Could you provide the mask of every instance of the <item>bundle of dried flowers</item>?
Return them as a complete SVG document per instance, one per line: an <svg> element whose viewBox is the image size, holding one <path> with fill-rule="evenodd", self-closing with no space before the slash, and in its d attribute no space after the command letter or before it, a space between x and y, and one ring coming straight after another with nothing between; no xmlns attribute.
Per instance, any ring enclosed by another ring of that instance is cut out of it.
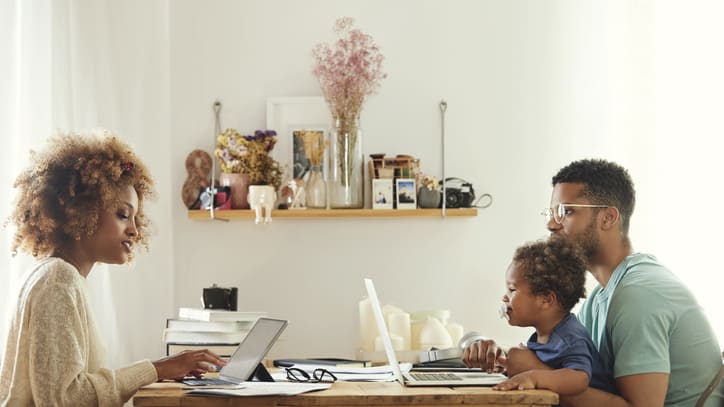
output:
<svg viewBox="0 0 724 407"><path fill-rule="evenodd" d="M254 185L273 185L277 190L281 183L281 169L278 162L271 157L270 153L277 141L275 130L256 130L254 135L242 135L235 129L227 129L217 137L217 147L214 154L220 161L221 171L231 173L244 173L249 175L249 184Z"/></svg>
<svg viewBox="0 0 724 407"><path fill-rule="evenodd" d="M311 166L321 166L323 159L325 150L328 142L324 140L324 134L320 131L301 130L301 137L304 145L304 149Z"/></svg>
<svg viewBox="0 0 724 407"><path fill-rule="evenodd" d="M353 27L355 21L347 16L336 21L334 30L339 36L333 47L327 43L318 44L313 50L313 73L318 79L326 101L330 108L340 130L337 139L340 167L350 168L352 157L347 151L353 150L357 142L356 125L366 97L374 93L379 87L381 80L387 76L382 70L383 55L371 36Z"/></svg>

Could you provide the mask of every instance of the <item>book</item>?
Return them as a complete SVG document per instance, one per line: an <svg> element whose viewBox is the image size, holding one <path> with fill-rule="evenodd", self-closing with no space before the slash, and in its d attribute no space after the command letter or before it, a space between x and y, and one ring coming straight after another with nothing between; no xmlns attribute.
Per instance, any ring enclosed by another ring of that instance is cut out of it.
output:
<svg viewBox="0 0 724 407"><path fill-rule="evenodd" d="M368 360L359 360L340 358L305 358L301 359L277 359L272 362L275 367L289 367L297 365L333 366L338 367L367 367L371 366L371 362Z"/></svg>
<svg viewBox="0 0 724 407"><path fill-rule="evenodd" d="M240 343L249 331L248 330L238 331L219 332L215 331L189 331L166 328L163 335L163 341L167 343L193 343L202 344L225 343Z"/></svg>
<svg viewBox="0 0 724 407"><path fill-rule="evenodd" d="M265 312L232 311L216 309L193 308L181 307L179 310L179 319L185 319L201 321L255 321L260 317L266 316Z"/></svg>
<svg viewBox="0 0 724 407"><path fill-rule="evenodd" d="M169 318L166 322L166 328L179 331L184 331L207 332L211 331L220 332L245 331L251 329L254 323L253 321L205 321L185 319L175 319Z"/></svg>
<svg viewBox="0 0 724 407"><path fill-rule="evenodd" d="M166 343L166 355L168 356L187 350L201 350L206 349L222 357L227 358L232 355L239 345L239 343L228 343L206 344L171 343Z"/></svg>

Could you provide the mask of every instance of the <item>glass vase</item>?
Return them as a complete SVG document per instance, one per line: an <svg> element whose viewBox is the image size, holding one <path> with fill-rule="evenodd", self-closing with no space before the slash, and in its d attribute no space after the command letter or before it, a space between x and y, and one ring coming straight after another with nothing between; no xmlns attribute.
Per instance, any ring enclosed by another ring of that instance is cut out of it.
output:
<svg viewBox="0 0 724 407"><path fill-rule="evenodd" d="M306 203L307 208L326 209L327 205L327 189L323 174L321 165L312 165L305 185Z"/></svg>
<svg viewBox="0 0 724 407"><path fill-rule="evenodd" d="M330 134L329 151L329 182L330 208L362 208L364 204L364 188L363 177L364 169L363 165L362 134L358 119L343 119L337 118L335 122L335 127Z"/></svg>

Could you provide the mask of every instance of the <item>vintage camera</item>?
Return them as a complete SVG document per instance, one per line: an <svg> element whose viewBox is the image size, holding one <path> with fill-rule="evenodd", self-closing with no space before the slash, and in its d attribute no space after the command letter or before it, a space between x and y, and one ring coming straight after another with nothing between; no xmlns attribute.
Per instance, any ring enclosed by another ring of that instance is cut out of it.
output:
<svg viewBox="0 0 724 407"><path fill-rule="evenodd" d="M446 178L445 183L445 204L446 208L464 208L471 207L475 198L474 190L472 184L459 178ZM442 181L440 183L442 187Z"/></svg>
<svg viewBox="0 0 724 407"><path fill-rule="evenodd" d="M238 291L237 287L233 287L229 288L219 287L214 283L211 287L203 289L202 300L203 298L204 308L209 309L221 309L233 311L237 311L237 305Z"/></svg>

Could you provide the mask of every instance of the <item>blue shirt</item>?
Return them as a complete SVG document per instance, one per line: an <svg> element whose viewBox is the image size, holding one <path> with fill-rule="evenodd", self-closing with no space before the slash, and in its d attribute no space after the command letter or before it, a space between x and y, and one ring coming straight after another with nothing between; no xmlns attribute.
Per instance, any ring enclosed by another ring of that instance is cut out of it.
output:
<svg viewBox="0 0 724 407"><path fill-rule="evenodd" d="M554 369L566 368L585 372L590 378L589 386L612 393L618 394L611 372L606 370L603 361L584 326L573 314L569 314L556 325L551 334L547 343L543 344L537 342L537 333L532 334L527 345L543 363Z"/></svg>

